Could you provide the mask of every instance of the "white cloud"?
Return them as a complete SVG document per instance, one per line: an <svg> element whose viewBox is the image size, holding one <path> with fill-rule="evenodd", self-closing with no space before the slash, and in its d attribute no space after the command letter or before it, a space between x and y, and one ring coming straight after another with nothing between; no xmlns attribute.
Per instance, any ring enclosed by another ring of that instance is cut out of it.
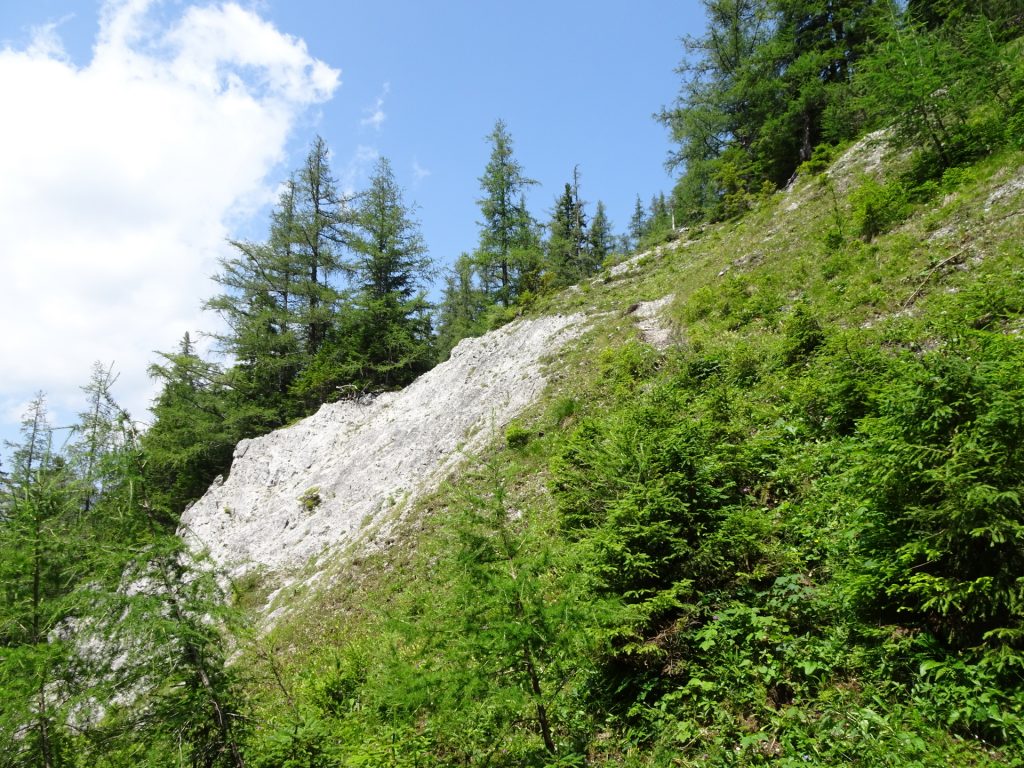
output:
<svg viewBox="0 0 1024 768"><path fill-rule="evenodd" d="M68 15L57 21L34 27L32 31L31 39L28 51L31 56L50 58L62 61L66 61L68 57L64 49L62 40L57 32L58 27L65 22L70 20L74 16Z"/></svg>
<svg viewBox="0 0 1024 768"><path fill-rule="evenodd" d="M369 176L373 166L380 157L380 153L377 148L365 145L358 145L345 167L338 181L344 195L352 196L361 188Z"/></svg>
<svg viewBox="0 0 1024 768"><path fill-rule="evenodd" d="M383 109L386 98L390 91L390 82L384 82L381 93L377 98L373 107L365 108L364 112L368 113L366 117L361 120L360 124L364 126L372 126L376 131L380 129L387 116Z"/></svg>
<svg viewBox="0 0 1024 768"><path fill-rule="evenodd" d="M152 0L108 0L103 6L92 61L78 68L65 57L55 24L39 27L26 49L0 49L0 98L6 117L0 123L0 265L5 293L0 309L0 418L43 388L58 419L67 418L78 408L79 394L94 361L114 362L121 374L116 393L133 414L143 419L153 388L145 372L155 349L172 350L183 333L211 325L199 308L232 223L273 199L272 171L282 159L291 128L309 107L329 99L339 85L339 72L311 56L305 44L235 3L186 8L167 25L156 21Z"/></svg>
<svg viewBox="0 0 1024 768"><path fill-rule="evenodd" d="M417 182L424 180L432 174L430 170L420 165L417 159L414 159L412 168L414 179Z"/></svg>

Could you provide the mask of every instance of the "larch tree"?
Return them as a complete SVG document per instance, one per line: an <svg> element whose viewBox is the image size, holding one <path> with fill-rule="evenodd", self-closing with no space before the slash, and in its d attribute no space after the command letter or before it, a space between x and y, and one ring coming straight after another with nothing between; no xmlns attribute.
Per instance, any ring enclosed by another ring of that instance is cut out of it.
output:
<svg viewBox="0 0 1024 768"><path fill-rule="evenodd" d="M3 516L0 526L0 700L0 765L29 765L51 768L73 764L67 749L65 721L67 714L59 683L68 667L69 643L55 631L69 613L70 587L81 564L71 527L77 517L79 492L66 463L53 448L53 431L48 421L44 398L40 393L32 402L21 426L22 442L13 446L12 468L1 491Z"/></svg>
<svg viewBox="0 0 1024 768"><path fill-rule="evenodd" d="M294 218L290 221L291 251L295 256L301 277L297 292L298 302L297 319L308 358L316 354L329 332L338 294L337 278L349 268L342 258L343 248L348 244L352 203L340 194L329 165L329 152L324 139L317 137L296 179Z"/></svg>
<svg viewBox="0 0 1024 768"><path fill-rule="evenodd" d="M530 218L525 208L523 193L527 187L537 182L526 177L520 164L514 159L511 138L504 122L498 119L491 134L487 137L491 144L491 154L483 175L480 179L482 197L477 201L481 212L479 253L484 270L492 275L497 300L506 307L515 299L517 277L514 252L531 233ZM486 282L492 282L489 275Z"/></svg>
<svg viewBox="0 0 1024 768"><path fill-rule="evenodd" d="M221 270L213 278L225 291L207 301L204 306L217 312L227 324L227 331L217 337L222 349L233 357L235 362L228 376L234 399L230 417L240 425L241 432L245 437L277 426L295 414L287 399L294 380L305 364L306 356L299 325L301 294L312 292L300 284L306 278L296 253L293 224L296 216L296 184L293 180L286 184L273 215L270 238L267 242L231 241L235 254L221 260Z"/></svg>
<svg viewBox="0 0 1024 768"><path fill-rule="evenodd" d="M670 169L686 169L674 194L687 221L699 220L714 212L721 199L729 190L721 177L723 156L728 148L735 147L741 157L747 157L756 137L755 127L766 108L761 92L766 79L752 74L758 51L771 37L772 23L767 0L702 0L708 25L702 37L684 37L685 60L678 70L683 80L675 106L661 111L659 118L669 129L677 148L669 157L667 165ZM734 166L743 164L734 157L730 160Z"/></svg>
<svg viewBox="0 0 1024 768"><path fill-rule="evenodd" d="M321 403L307 382L298 379L313 364L333 329L343 296L342 281L352 271L341 255L350 238L351 202L340 195L330 168L327 145L318 136L300 169L284 186L272 218L269 236L266 242L233 241L235 254L221 261L221 270L214 278L226 291L206 302L206 307L217 311L225 320L230 330L219 337L223 348L237 360L227 375L234 397L229 418L238 423L241 437L269 430Z"/></svg>

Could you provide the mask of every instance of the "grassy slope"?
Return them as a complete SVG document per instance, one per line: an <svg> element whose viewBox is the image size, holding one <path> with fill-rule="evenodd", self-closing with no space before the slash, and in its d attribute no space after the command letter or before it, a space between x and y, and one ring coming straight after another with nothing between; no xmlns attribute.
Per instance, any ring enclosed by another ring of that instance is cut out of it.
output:
<svg viewBox="0 0 1024 768"><path fill-rule="evenodd" d="M515 664L488 663L500 641L463 650L458 597L467 577L461 558L467 511L488 505L498 484L505 490L505 519L541 595L539 603L563 611L553 626L536 619L549 657L541 657L544 698L562 760L626 765L787 764L934 765L1015 764L1022 744L1020 670L1011 665L971 672L979 656L934 640L943 630L918 617L865 610L866 576L860 489L875 470L863 453L893 375L975 333L1017 342L1024 323L1024 255L1018 236L1024 202L1024 156L1007 152L948 178L944 189L870 244L855 237L858 223L851 201L872 151L860 148L831 177L806 175L737 222L709 226L642 258L640 269L545 300L535 312L587 310L594 326L576 347L550 363L552 384L545 399L519 421L526 445L510 449L498 434L490 456L413 511L405 540L384 554L340 563L320 589L246 655L257 702L253 743L267 764L546 764L534 711L537 699L515 681ZM565 463L567 449L593 450L578 428L588 425L609 444L641 423L644 409L657 412L650 436L636 431L636 451L684 423L710 426L706 443L732 485L733 502L670 578L689 582L685 609L655 610L614 596L592 565L603 551L596 521L567 532L564 518L581 486L594 482L593 498L606 494L600 472ZM676 344L661 354L638 342L631 304L675 294L667 315ZM501 621L501 593L480 637ZM480 605L497 581L475 581ZM900 161L890 157L881 167L893 173Z"/></svg>

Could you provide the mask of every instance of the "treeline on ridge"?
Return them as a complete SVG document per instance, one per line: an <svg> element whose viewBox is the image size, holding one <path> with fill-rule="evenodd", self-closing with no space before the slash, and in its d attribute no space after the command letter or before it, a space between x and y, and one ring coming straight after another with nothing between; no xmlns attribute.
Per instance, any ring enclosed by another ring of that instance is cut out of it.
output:
<svg viewBox="0 0 1024 768"><path fill-rule="evenodd" d="M435 307L426 294L436 274L411 206L405 202L387 158L378 160L366 190L347 196L341 193L330 168L328 147L317 138L302 166L285 182L271 217L268 237L262 242L232 241L233 255L222 260L215 280L222 290L204 305L225 320L226 330L215 338L231 362L226 367L202 358L189 334L150 371L162 386L152 409L154 421L144 436L150 480L169 508L180 510L227 469L233 445L240 439L262 434L312 412L325 402L400 388L444 358L463 337L478 335L515 317L536 298L595 274L615 250L629 249L629 238L616 238L602 202L598 202L591 220L580 196L578 168L557 199L548 225L542 225L527 209L524 190L537 182L526 177L512 150L512 138L500 119L487 139L492 151L481 182L479 243L471 253L461 254L445 277L441 302Z"/></svg>

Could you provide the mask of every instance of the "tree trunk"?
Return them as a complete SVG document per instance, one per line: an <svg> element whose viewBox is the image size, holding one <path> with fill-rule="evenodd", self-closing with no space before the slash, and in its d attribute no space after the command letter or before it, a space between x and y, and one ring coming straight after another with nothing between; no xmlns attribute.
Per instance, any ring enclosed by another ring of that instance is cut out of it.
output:
<svg viewBox="0 0 1024 768"><path fill-rule="evenodd" d="M537 719L546 750L552 755L556 753L556 747L553 741L545 705L542 698L542 692L538 676L528 646L524 644L523 649L524 661L532 692L536 701Z"/></svg>

